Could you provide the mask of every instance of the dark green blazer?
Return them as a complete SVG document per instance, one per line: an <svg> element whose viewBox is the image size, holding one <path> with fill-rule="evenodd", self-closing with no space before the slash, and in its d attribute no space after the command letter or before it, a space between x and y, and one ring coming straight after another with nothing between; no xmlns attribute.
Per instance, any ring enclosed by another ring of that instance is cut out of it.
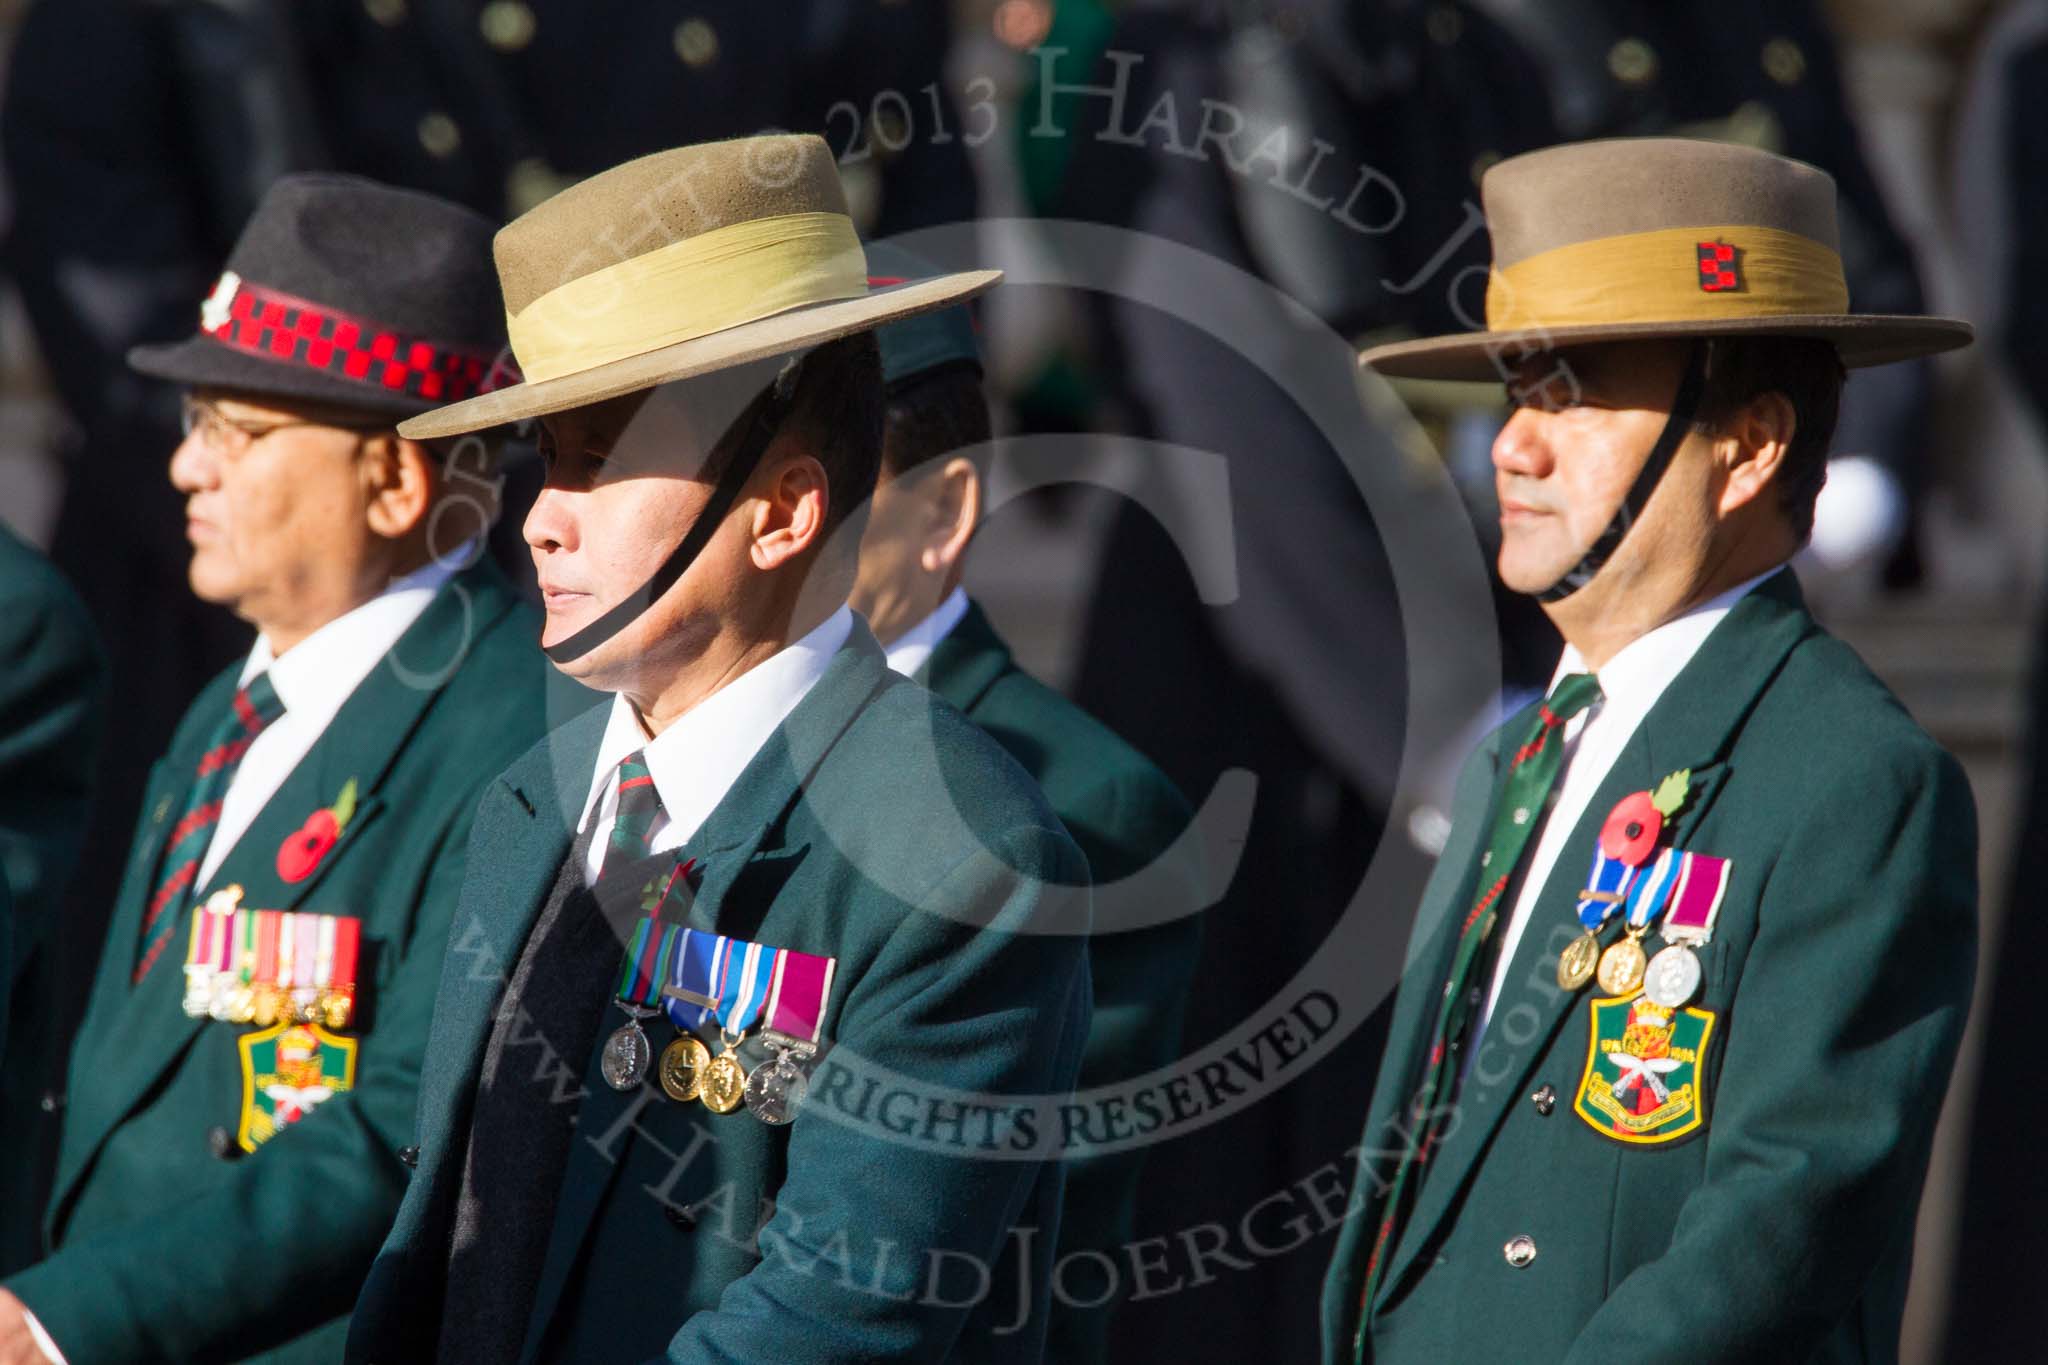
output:
<svg viewBox="0 0 2048 1365"><path fill-rule="evenodd" d="M919 675L929 688L996 739L1036 781L1089 863L1098 926L1118 924L1124 909L1140 912L1161 901L1181 908L1177 917L1126 932L1099 932L1088 941L1094 1009L1079 1079L1083 1088L1126 1081L1171 1063L1179 1056L1186 995L1200 946L1201 863L1189 833L1192 813L1177 788L1148 759L1075 704L1022 670L979 606L975 604L938 645ZM1057 1249L1062 1259L1080 1252L1104 1252L1121 1264L1133 1232L1142 1150L1070 1161ZM1109 1319L1122 1294L1083 1308L1100 1293L1083 1269L1051 1308L1046 1358L1063 1363L1104 1360Z"/></svg>
<svg viewBox="0 0 2048 1365"><path fill-rule="evenodd" d="M954 1124L917 1097L927 1085L972 1097L1065 1093L1078 1073L1090 1008L1083 941L1027 931L1086 867L1030 778L979 729L889 668L863 623L681 851L701 872L689 922L734 937L838 959L821 1057L805 1107L787 1128L670 1102L650 1084L629 1096L601 1081L596 1055L620 1016L609 1008L583 1075L576 1141L560 1182L550 1246L532 1305L523 1360L811 1363L815 1361L1037 1361L1051 1247L1011 1229L1055 1227L1062 1176L1056 1160L1005 1160L1007 1124L985 1150L983 1123ZM469 1143L479 1067L509 973L558 874L587 797L605 718L596 712L549 737L492 783L482 802L421 1086L416 1174L356 1312L347 1358L386 1365L432 1358L439 1336L454 1204ZM992 1269L990 1297L977 1297L973 1264ZM673 1033L659 1020L649 1028L658 1049ZM763 1056L751 1039L742 1052L751 1066Z"/></svg>
<svg viewBox="0 0 2048 1365"><path fill-rule="evenodd" d="M224 1360L282 1347L269 1359L330 1362L339 1355L347 1313L405 1188L396 1151L409 1140L419 1068L479 788L547 726L548 667L536 648L538 618L488 560L454 578L354 693L228 855L203 893L239 882L246 906L351 914L363 918L363 1011L349 1035L360 1039L354 1089L335 1096L251 1154L231 1162L213 1155L210 1130L234 1132L243 1099L237 1027L183 1015L182 936L137 989L128 984L142 914L168 827L180 815L196 760L234 691L239 665L201 693L153 774L87 1014L73 1051L57 1179L46 1222L51 1255L7 1281L76 1365L141 1359ZM275 870L279 844L354 778L359 803L340 840L307 880L286 885Z"/></svg>
<svg viewBox="0 0 2048 1365"><path fill-rule="evenodd" d="M14 898L14 912L0 917L0 1033L10 1041L0 1051L0 1174L0 1275L34 1258L40 1238L34 1191L54 1142L56 1122L39 1101L58 1082L53 1027L59 1012L47 949L88 818L94 770L104 729L107 668L98 635L78 595L48 560L0 525L0 874ZM12 933L11 962L4 941Z"/></svg>
<svg viewBox="0 0 2048 1365"><path fill-rule="evenodd" d="M1528 1361L1890 1362L1896 1360L1916 1204L1971 992L1975 953L1976 835L1973 801L1959 766L1923 732L1849 649L1814 624L1789 570L1768 580L1732 610L1652 709L1591 801L1542 890L1457 1100L1457 1111L1388 1265L1371 1334L1372 1361ZM1557 955L1580 932L1573 915L1603 820L1619 799L1685 767L1692 770L1690 797L1675 818L1674 846L1732 859L1732 871L1695 1005L1715 1015L1704 1066L1704 1125L1664 1145L1629 1145L1605 1135L1572 1111L1589 1058L1590 987L1569 994L1555 982ZM1462 775L1450 839L1424 900L1360 1157L1361 1173L1323 1297L1325 1359L1351 1361L1368 1251L1381 1221L1378 1192L1393 1174L1458 921L1473 897L1477 858L1497 800L1500 735L1527 731L1526 710L1484 746ZM1518 1267L1504 1253L1517 1237L1533 1242L1533 1259Z"/></svg>

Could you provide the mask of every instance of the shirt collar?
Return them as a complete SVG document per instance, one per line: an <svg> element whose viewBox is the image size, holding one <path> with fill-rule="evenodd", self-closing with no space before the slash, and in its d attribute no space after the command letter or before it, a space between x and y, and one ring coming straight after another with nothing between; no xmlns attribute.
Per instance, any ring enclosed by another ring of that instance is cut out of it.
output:
<svg viewBox="0 0 2048 1365"><path fill-rule="evenodd" d="M446 582L483 550L474 538L450 556L440 557L396 580L375 597L318 628L282 654L276 654L267 636L260 633L240 674L241 687L266 671L286 711L297 719L323 722L333 715L418 618Z"/></svg>
<svg viewBox="0 0 2048 1365"><path fill-rule="evenodd" d="M912 677L928 660L938 645L959 623L967 613L969 600L964 588L956 586L937 608L887 647L885 653L888 665L895 673Z"/></svg>
<svg viewBox="0 0 2048 1365"><path fill-rule="evenodd" d="M1783 568L1782 564L1741 583L1635 639L1619 651L1596 673L1601 691L1599 706L1605 716L1625 715L1637 719L1645 715L1737 603ZM1586 671L1583 657L1574 645L1566 644L1551 683L1552 690L1567 675Z"/></svg>
<svg viewBox="0 0 2048 1365"><path fill-rule="evenodd" d="M852 611L843 605L818 627L706 697L651 741L631 701L616 694L598 752L591 787L577 830L582 831L611 789L618 763L642 748L667 820L687 839L719 803L753 757L825 673L832 659L851 635Z"/></svg>

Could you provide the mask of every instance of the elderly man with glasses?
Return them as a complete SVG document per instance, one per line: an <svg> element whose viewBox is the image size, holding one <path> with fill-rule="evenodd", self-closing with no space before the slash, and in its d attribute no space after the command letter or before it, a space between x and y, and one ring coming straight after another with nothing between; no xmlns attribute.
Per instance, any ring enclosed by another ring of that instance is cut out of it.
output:
<svg viewBox="0 0 2048 1365"><path fill-rule="evenodd" d="M399 437L398 421L488 386L503 338L486 221L449 203L348 177L281 179L251 219L188 340L133 353L136 369L187 386L183 435L168 472L186 500L191 590L257 628L250 656L199 694L151 779L82 1028L70 1059L58 1173L44 1221L47 1256L0 1288L0 1362L338 1358L349 1308L401 1198L418 1075L479 788L547 729L548 670L534 646L540 619L479 549L497 509L495 451L482 441L437 448Z"/></svg>

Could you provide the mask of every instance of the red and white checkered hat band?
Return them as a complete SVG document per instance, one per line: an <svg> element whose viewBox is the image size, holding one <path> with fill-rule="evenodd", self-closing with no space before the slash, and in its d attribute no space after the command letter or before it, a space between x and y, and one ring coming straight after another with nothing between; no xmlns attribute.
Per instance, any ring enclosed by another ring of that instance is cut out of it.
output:
<svg viewBox="0 0 2048 1365"><path fill-rule="evenodd" d="M243 280L227 271L201 308L200 331L209 338L251 355L325 372L338 378L429 401L453 402L520 381L509 357L414 336Z"/></svg>

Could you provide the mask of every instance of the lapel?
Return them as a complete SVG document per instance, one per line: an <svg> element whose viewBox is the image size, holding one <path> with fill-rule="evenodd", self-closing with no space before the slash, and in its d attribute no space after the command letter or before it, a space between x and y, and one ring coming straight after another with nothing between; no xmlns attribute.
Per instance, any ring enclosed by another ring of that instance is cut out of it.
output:
<svg viewBox="0 0 2048 1365"><path fill-rule="evenodd" d="M1530 1084L1531 1076L1580 997L1555 985L1556 953L1579 930L1574 911L1601 827L1610 809L1627 794L1649 788L1671 771L1692 769L1687 800L1674 820L1671 843L1683 849L1729 775L1729 755L1746 717L1796 645L1818 628L1806 612L1794 575L1786 569L1757 587L1732 610L1648 713L1587 805L1536 901L1458 1099L1458 1123L1435 1157L1381 1290L1382 1303L1411 1269L1477 1166L1499 1125ZM1617 921L1604 932L1610 940L1621 932Z"/></svg>
<svg viewBox="0 0 2048 1365"><path fill-rule="evenodd" d="M59 1227L64 1199L106 1131L121 1117L134 1096L99 1082L100 1057L88 1057L95 1039L117 1037L107 1022L126 1012L136 994L128 980L145 904L151 894L165 840L180 810L204 744L206 726L185 726L169 752L153 766L145 791L139 825L103 949L101 963L74 1050L58 1169L47 1216L50 1227ZM192 708L195 715L211 716L227 705L233 689L231 675L205 689ZM179 992L161 1002L171 1015L159 1018L167 1029L173 1020L183 1023ZM144 990L153 995L154 977L174 977L182 987L181 971L154 971ZM79 1080L80 1063L94 1079L88 1084ZM118 1057L121 1050L109 1049L108 1057Z"/></svg>
<svg viewBox="0 0 2048 1365"><path fill-rule="evenodd" d="M762 855L762 844L796 801L831 748L879 690L897 681L866 625L856 615L851 635L821 678L745 768L728 793L674 857L697 860L702 875L688 915L692 926L750 939L766 907L728 902L728 894L750 861ZM538 1285L523 1356L530 1361L538 1351L595 1217L625 1161L636 1131L631 1126L609 1156L593 1142L575 1141L564 1173L546 1260ZM579 1133L608 1132L635 1100L635 1093L614 1091L598 1074L597 1059L610 1028L603 1026L585 1071L586 1096L577 1123Z"/></svg>
<svg viewBox="0 0 2048 1365"><path fill-rule="evenodd" d="M487 560L452 579L342 706L329 725L223 860L204 893L238 882L246 889L244 905L288 910L296 907L378 814L383 803L377 787L454 667L425 683L400 672L394 659L443 657L448 639L474 639L512 608L517 600L499 571ZM112 955L104 961L95 992L94 1036L122 1040L93 1057L94 1084L73 1090L76 1100L70 1120L82 1138L60 1175L56 1200L66 1197L108 1135L212 1021L184 1016L181 936L138 988L129 988L124 959ZM148 825L137 842L148 849L139 893L131 884L115 916L111 951L135 940L166 828L159 811L175 819L213 717L225 709L233 690L233 673L203 694L194 711L208 719L190 750L169 755L144 807ZM358 808L341 838L307 880L287 885L275 866L278 845L315 810L332 804L350 776L358 782ZM360 908L335 906L337 913Z"/></svg>
<svg viewBox="0 0 2048 1365"><path fill-rule="evenodd" d="M966 614L934 648L916 680L964 713L970 713L989 688L1013 666L1011 653L977 603L970 601Z"/></svg>
<svg viewBox="0 0 2048 1365"><path fill-rule="evenodd" d="M1499 796L1498 764L1501 736L1522 727L1532 708L1517 713L1489 736L1471 759L1454 796L1450 836L1422 896L1401 980L1426 987L1399 991L1370 1111L1366 1145L1391 1175L1392 1152L1397 1149L1408 1126L1402 1115L1420 1081L1436 1010L1462 918L1458 912L1471 903L1478 882L1478 860Z"/></svg>
<svg viewBox="0 0 2048 1365"><path fill-rule="evenodd" d="M422 1074L419 1142L421 1158L412 1182L434 1189L440 1181L458 1179L465 1142L452 1140L470 1107L488 1038L506 985L571 849L611 707L599 704L556 729L485 788L476 817L477 845L452 927Z"/></svg>

